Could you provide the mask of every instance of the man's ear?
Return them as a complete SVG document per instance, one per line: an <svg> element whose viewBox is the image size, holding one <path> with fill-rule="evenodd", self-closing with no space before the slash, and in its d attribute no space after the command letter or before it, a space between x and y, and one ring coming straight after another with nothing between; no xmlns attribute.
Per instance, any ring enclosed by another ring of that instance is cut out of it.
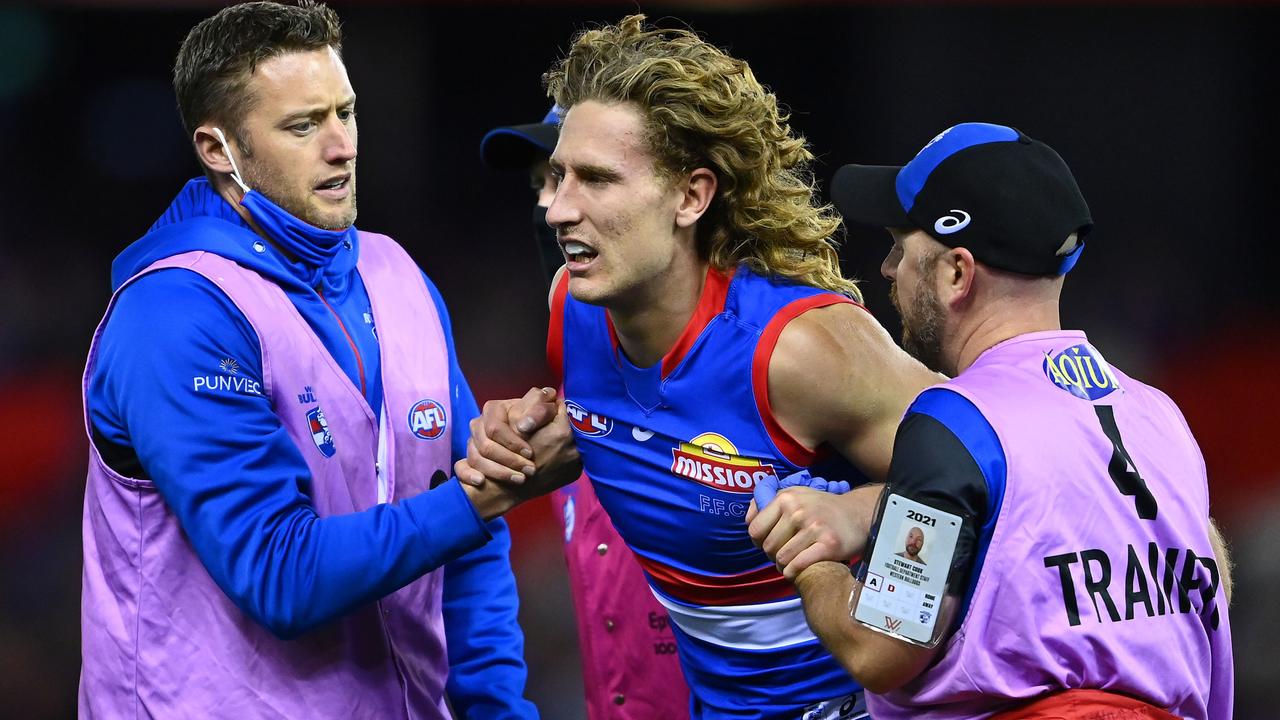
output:
<svg viewBox="0 0 1280 720"><path fill-rule="evenodd" d="M214 130L214 125L201 125L194 130L193 137L193 142L197 156L201 163L214 173L230 175L233 171L233 166L225 144L235 142L233 138L228 136L225 143ZM233 148L230 152L236 152L237 148ZM242 158L244 153L238 153Z"/></svg>
<svg viewBox="0 0 1280 720"><path fill-rule="evenodd" d="M696 168L679 184L682 192L676 215L676 227L686 228L691 227L699 220L709 207L715 195L718 184L718 179L714 172L707 168Z"/></svg>
<svg viewBox="0 0 1280 720"><path fill-rule="evenodd" d="M952 307L963 303L973 296L976 273L976 261L968 248L949 248L940 258L935 267L935 280L940 301Z"/></svg>

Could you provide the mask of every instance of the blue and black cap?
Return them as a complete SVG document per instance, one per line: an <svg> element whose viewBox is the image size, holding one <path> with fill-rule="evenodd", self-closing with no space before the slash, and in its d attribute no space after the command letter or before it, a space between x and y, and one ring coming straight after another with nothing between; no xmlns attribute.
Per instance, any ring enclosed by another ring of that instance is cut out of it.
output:
<svg viewBox="0 0 1280 720"><path fill-rule="evenodd" d="M537 123L499 127L488 132L482 139L480 146L481 159L486 165L499 170L517 170L526 168L550 155L553 151L558 139L560 112L559 107L553 106L543 119Z"/></svg>
<svg viewBox="0 0 1280 720"><path fill-rule="evenodd" d="M837 171L831 185L832 200L847 222L887 227L918 227L948 247L968 249L979 262L1003 270L1037 276L1061 276L1073 267L1083 249L1083 242L1068 254L1058 254L1072 232L1082 239L1094 226L1087 205L1069 168L1053 149L1011 127L982 123L967 123L951 127L934 138L905 166L846 165Z"/></svg>

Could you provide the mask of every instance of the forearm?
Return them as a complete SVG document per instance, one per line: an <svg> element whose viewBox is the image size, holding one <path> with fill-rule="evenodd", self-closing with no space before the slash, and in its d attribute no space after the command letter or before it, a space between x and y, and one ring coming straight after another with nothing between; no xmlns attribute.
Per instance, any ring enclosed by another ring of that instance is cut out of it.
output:
<svg viewBox="0 0 1280 720"><path fill-rule="evenodd" d="M268 415L246 425L229 424L247 430L200 437L201 425L175 421L166 441L157 428L145 433L150 440L139 443L139 456L212 579L242 611L280 637L292 637L331 620L364 603L378 599L488 541L488 532L456 479L392 505L378 505L361 512L319 517L313 501L309 468L283 428L266 429L279 420Z"/></svg>
<svg viewBox="0 0 1280 720"><path fill-rule="evenodd" d="M855 581L847 566L825 560L808 567L794 581L801 598L806 619L813 632L827 649L851 675L857 676L857 644L853 632L853 622L848 611L848 599Z"/></svg>
<svg viewBox="0 0 1280 720"><path fill-rule="evenodd" d="M853 489L842 497L851 529L851 535L862 541L857 551L851 554L845 561L854 561L860 559L865 551L865 539L869 537L878 504L885 487L885 483L871 483Z"/></svg>
<svg viewBox="0 0 1280 720"><path fill-rule="evenodd" d="M280 637L291 638L328 622L363 604L385 596L423 575L486 543L489 534L454 480L428 492L393 505L380 505L359 513L319 518L309 506L297 506L275 513L266 502L240 512L224 514L210 508L180 521L213 579L245 613Z"/></svg>
<svg viewBox="0 0 1280 720"><path fill-rule="evenodd" d="M854 679L870 692L885 693L897 688L913 679L927 667L937 650L918 647L868 629L850 617L849 598L856 585L856 581L846 566L831 561L812 565L800 574L795 583L801 597L807 621L820 641Z"/></svg>

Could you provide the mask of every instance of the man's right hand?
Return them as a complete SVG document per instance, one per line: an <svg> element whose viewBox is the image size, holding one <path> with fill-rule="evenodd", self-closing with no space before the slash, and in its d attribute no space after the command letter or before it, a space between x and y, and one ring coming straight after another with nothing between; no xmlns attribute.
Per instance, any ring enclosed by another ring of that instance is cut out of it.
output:
<svg viewBox="0 0 1280 720"><path fill-rule="evenodd" d="M751 538L779 568L786 579L794 581L803 570L814 563L825 560L847 563L853 558L861 556L883 485L879 484L863 485L842 494L833 495L825 491L818 491L802 484L778 491L775 497L771 498L763 509L758 509L754 499L745 518ZM761 495L769 494L766 488Z"/></svg>
<svg viewBox="0 0 1280 720"><path fill-rule="evenodd" d="M580 475L581 465L564 405L552 388L534 388L519 399L486 402L481 415L472 421L467 458L455 463L455 473L483 517L487 519L501 514L523 501L546 493L571 482Z"/></svg>

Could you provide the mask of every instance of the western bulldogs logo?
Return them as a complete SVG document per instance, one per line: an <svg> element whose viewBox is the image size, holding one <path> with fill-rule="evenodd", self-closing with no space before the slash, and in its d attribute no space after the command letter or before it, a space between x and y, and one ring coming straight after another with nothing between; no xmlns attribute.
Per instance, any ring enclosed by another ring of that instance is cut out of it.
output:
<svg viewBox="0 0 1280 720"><path fill-rule="evenodd" d="M336 450L333 442L333 438L322 410L318 406L307 412L307 419L314 443L324 457L329 458L335 454Z"/></svg>
<svg viewBox="0 0 1280 720"><path fill-rule="evenodd" d="M408 414L408 424L413 434L420 439L429 440L441 437L445 432L447 425L447 418L446 413L442 405L436 401L429 399L423 399L414 404Z"/></svg>
<svg viewBox="0 0 1280 720"><path fill-rule="evenodd" d="M600 437L607 436L613 428L612 420L602 415L591 413L575 402L566 400L566 411L574 431L578 434L589 437Z"/></svg>

